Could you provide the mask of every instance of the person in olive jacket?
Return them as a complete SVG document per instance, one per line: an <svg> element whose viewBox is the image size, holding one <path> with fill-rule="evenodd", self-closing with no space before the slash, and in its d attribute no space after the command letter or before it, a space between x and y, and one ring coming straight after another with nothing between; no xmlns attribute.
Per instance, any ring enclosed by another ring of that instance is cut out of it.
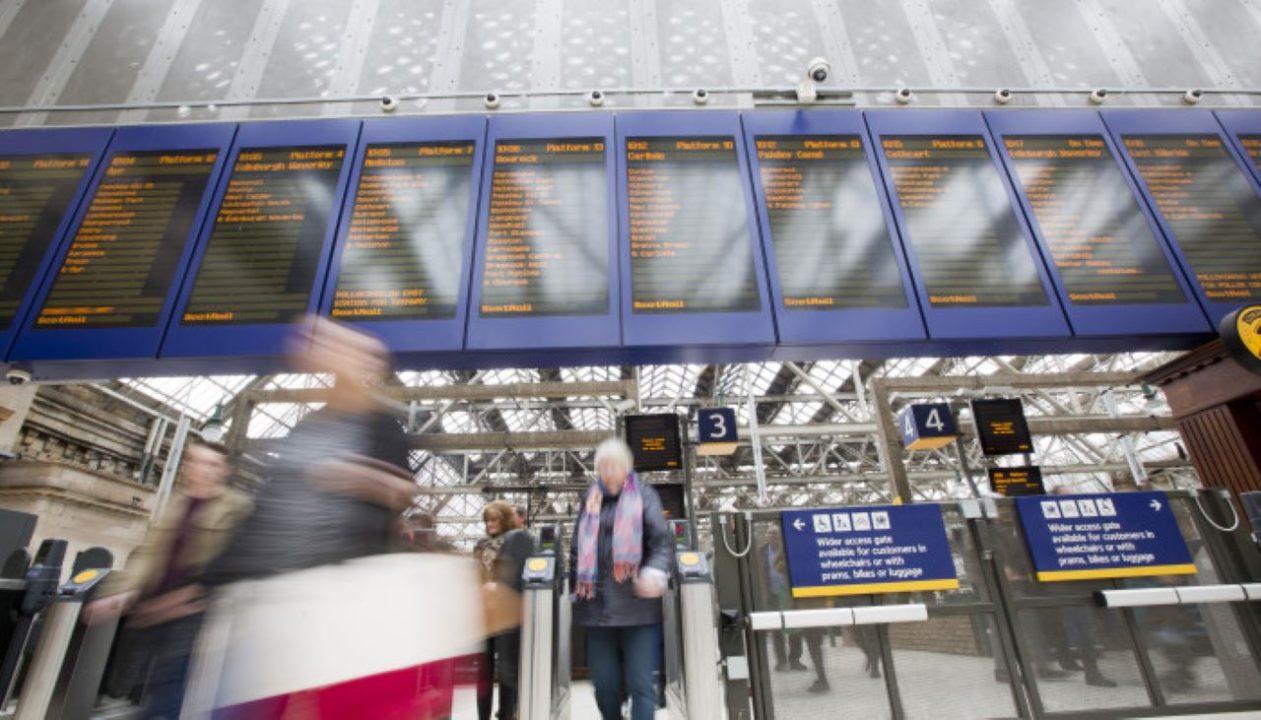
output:
<svg viewBox="0 0 1261 720"><path fill-rule="evenodd" d="M655 673L658 660L658 629L662 621L661 597L665 590L674 550L659 497L651 486L640 482L632 470L633 459L629 448L621 439L610 438L597 447L595 463L597 476L585 494L575 526L570 559L570 575L574 596L573 621L586 627L588 663L602 720L621 720L621 687L629 691L632 720L652 720L656 707Z"/></svg>

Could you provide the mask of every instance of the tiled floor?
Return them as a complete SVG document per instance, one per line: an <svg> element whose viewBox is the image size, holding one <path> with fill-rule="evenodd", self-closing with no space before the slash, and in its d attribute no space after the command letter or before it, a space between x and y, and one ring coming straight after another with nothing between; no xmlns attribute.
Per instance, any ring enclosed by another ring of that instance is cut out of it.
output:
<svg viewBox="0 0 1261 720"><path fill-rule="evenodd" d="M593 687L590 682L580 681L574 683L572 687L570 715L571 720L599 720L599 715L594 697ZM477 720L476 703L474 689L470 687L457 688L452 720ZM658 710L656 714L656 720L668 720L670 716L667 710Z"/></svg>

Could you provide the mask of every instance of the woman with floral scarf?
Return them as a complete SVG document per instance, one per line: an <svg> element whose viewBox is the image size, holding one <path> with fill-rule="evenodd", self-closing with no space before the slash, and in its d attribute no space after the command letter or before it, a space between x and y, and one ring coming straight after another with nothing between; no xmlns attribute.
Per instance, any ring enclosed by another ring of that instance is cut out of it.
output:
<svg viewBox="0 0 1261 720"><path fill-rule="evenodd" d="M595 462L597 477L586 491L576 523L570 558L571 586L574 591L574 621L586 628L588 663L602 720L621 720L621 688L625 687L632 699L631 720L651 720L655 712L658 628L662 621L661 596L665 590L674 549L657 493L633 474L631 449L619 439L609 438L597 448Z"/></svg>

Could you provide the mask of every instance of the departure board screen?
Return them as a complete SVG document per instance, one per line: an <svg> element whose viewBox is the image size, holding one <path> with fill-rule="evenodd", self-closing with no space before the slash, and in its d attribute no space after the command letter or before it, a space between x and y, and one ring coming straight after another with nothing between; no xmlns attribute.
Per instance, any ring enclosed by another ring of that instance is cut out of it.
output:
<svg viewBox="0 0 1261 720"><path fill-rule="evenodd" d="M722 312L758 311L761 307L750 240L744 189L733 137L660 137L628 138L626 142L627 188L633 311L637 313Z"/></svg>
<svg viewBox="0 0 1261 720"><path fill-rule="evenodd" d="M1256 168L1261 171L1261 135L1240 135L1239 139L1244 149Z"/></svg>
<svg viewBox="0 0 1261 720"><path fill-rule="evenodd" d="M787 310L822 310L862 308L905 308L907 303L892 243L860 136L758 137L756 143L762 183L784 305Z"/></svg>
<svg viewBox="0 0 1261 720"><path fill-rule="evenodd" d="M467 220L469 188L475 146L472 141L368 145L357 188L331 311L333 318L359 321L392 319L453 318L457 312Z"/></svg>
<svg viewBox="0 0 1261 720"><path fill-rule="evenodd" d="M496 143L488 211L480 308L481 317L506 317L607 314L608 310L609 241L606 151L603 137L530 140L500 140Z"/></svg>
<svg viewBox="0 0 1261 720"><path fill-rule="evenodd" d="M627 443L631 448L635 470L639 472L680 469L682 460L678 416L672 413L623 416Z"/></svg>
<svg viewBox="0 0 1261 720"><path fill-rule="evenodd" d="M1030 453L1034 450L1021 399L981 399L970 401L973 419L984 456Z"/></svg>
<svg viewBox="0 0 1261 720"><path fill-rule="evenodd" d="M96 187L86 213L75 234L50 291L36 319L36 328L48 329L68 327L148 327L156 324L171 286L217 158L217 150L121 152L112 156L104 175Z"/></svg>
<svg viewBox="0 0 1261 720"><path fill-rule="evenodd" d="M41 262L70 203L78 186L91 163L91 156L87 154L44 154L0 157L0 330L8 329L14 321L19 305L35 279Z"/></svg>
<svg viewBox="0 0 1261 720"><path fill-rule="evenodd" d="M1013 497L1046 494L1040 466L1027 466L1025 467L999 468L988 468L987 472L991 488L997 494L1006 497Z"/></svg>
<svg viewBox="0 0 1261 720"><path fill-rule="evenodd" d="M1069 136L1022 136L1003 139L1038 226L1051 252L1071 303L1085 305L1183 303L1186 299L1159 244L1102 136L1096 135Z"/></svg>
<svg viewBox="0 0 1261 720"><path fill-rule="evenodd" d="M346 150L344 145L246 148L238 154L182 318L183 325L208 325L288 323L307 311L328 226L334 219L336 186Z"/></svg>
<svg viewBox="0 0 1261 720"><path fill-rule="evenodd" d="M1261 202L1217 135L1161 135L1125 136L1123 140L1153 199L1173 234L1207 298L1212 301L1229 302L1261 298Z"/></svg>
<svg viewBox="0 0 1261 720"><path fill-rule="evenodd" d="M884 136L881 143L892 174L910 242L918 257L919 275L934 308L1040 306L1049 304L1021 228L983 138L979 136Z"/></svg>

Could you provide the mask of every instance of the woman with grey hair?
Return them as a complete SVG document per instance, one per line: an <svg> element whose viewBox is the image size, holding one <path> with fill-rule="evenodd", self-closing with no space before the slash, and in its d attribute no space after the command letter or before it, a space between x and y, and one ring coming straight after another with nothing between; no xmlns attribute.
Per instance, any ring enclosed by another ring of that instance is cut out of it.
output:
<svg viewBox="0 0 1261 720"><path fill-rule="evenodd" d="M595 463L597 476L587 491L577 519L570 557L571 586L574 590L574 622L586 627L588 663L602 720L621 720L621 689L624 685L632 700L631 720L652 720L656 704L657 627L662 623L661 596L665 590L673 548L658 494L634 474L631 450L621 439L609 438L597 447Z"/></svg>

